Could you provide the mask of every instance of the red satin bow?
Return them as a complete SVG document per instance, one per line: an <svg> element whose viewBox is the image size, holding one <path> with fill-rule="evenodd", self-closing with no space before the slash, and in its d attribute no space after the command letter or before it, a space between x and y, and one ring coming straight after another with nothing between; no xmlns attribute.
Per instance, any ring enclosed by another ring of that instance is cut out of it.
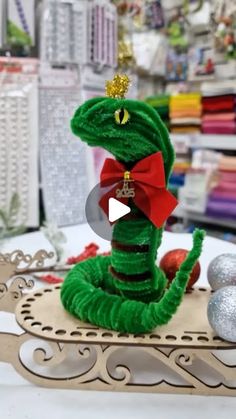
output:
<svg viewBox="0 0 236 419"><path fill-rule="evenodd" d="M130 172L130 176L132 180L132 185L135 189L135 197L132 198L135 204L147 217L156 227L160 228L170 215L178 203L176 199L166 188L165 176L163 160L161 152L158 152L145 158L137 163ZM108 217L108 206L109 198L114 197L126 205L128 202L128 198L116 198L116 192L117 188L121 189L124 181L124 174L127 170L123 164L113 159L108 158L105 161L100 177L101 186L104 187L115 184L117 185L104 195L98 203Z"/></svg>

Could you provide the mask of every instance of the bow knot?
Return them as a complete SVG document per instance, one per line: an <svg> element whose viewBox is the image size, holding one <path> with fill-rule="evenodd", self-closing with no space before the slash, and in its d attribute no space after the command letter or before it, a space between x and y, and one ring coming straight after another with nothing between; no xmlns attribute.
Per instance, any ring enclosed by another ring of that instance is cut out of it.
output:
<svg viewBox="0 0 236 419"><path fill-rule="evenodd" d="M131 171L127 170L123 164L113 159L106 159L100 176L101 186L104 187L110 186L115 184L115 186L101 198L99 205L108 216L108 206L109 198L114 197L126 205L131 196L135 204L147 217L156 227L160 228L175 208L178 202L174 196L167 190L166 185L163 159L161 151L147 157L135 164ZM117 191L127 190L127 195L117 195ZM128 182L133 185L130 190L127 184ZM132 192L129 195L128 191Z"/></svg>
<svg viewBox="0 0 236 419"><path fill-rule="evenodd" d="M129 171L125 171L124 174L124 180L128 181L127 180L129 181L130 179L131 181L130 176L131 172Z"/></svg>

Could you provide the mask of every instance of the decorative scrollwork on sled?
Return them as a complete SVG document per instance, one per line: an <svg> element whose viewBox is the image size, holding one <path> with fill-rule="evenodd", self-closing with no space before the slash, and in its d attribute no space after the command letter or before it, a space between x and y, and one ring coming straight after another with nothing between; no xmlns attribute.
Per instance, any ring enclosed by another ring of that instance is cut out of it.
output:
<svg viewBox="0 0 236 419"><path fill-rule="evenodd" d="M11 253L0 253L0 311L13 312L17 303L25 294L23 290L32 289L35 282L31 279L26 278L22 275L26 274L28 269L33 266L37 269L43 269L47 259L51 259L54 255L53 252L48 252L44 250L39 250L32 256L28 254L24 254L21 250L16 250Z"/></svg>

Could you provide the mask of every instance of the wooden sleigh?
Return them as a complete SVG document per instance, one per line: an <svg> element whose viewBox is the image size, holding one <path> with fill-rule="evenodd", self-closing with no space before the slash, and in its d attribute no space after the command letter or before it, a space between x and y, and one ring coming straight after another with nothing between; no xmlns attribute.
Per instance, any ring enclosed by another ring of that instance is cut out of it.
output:
<svg viewBox="0 0 236 419"><path fill-rule="evenodd" d="M20 375L36 385L53 388L83 389L117 391L170 393L236 396L236 344L228 343L216 335L209 325L206 312L211 291L204 288L196 288L185 294L181 307L168 325L160 327L149 334L132 335L103 329L81 322L65 312L60 302L60 284L33 290L34 282L29 276L24 274L25 268L20 267L23 263L27 267L35 266L39 270L44 267L45 260L53 255L41 249L34 256L26 255L18 250L9 254L0 254L0 311L13 313L16 321L22 330L21 334L0 332L0 362L10 363Z"/></svg>

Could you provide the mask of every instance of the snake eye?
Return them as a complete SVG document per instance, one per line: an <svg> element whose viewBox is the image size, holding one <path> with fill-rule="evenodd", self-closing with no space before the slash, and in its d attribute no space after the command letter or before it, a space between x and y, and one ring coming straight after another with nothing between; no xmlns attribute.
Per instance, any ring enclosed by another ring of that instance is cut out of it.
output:
<svg viewBox="0 0 236 419"><path fill-rule="evenodd" d="M115 111L115 120L117 124L121 125L125 125L128 121L130 117L129 112L125 109L121 108L123 109L119 109Z"/></svg>

